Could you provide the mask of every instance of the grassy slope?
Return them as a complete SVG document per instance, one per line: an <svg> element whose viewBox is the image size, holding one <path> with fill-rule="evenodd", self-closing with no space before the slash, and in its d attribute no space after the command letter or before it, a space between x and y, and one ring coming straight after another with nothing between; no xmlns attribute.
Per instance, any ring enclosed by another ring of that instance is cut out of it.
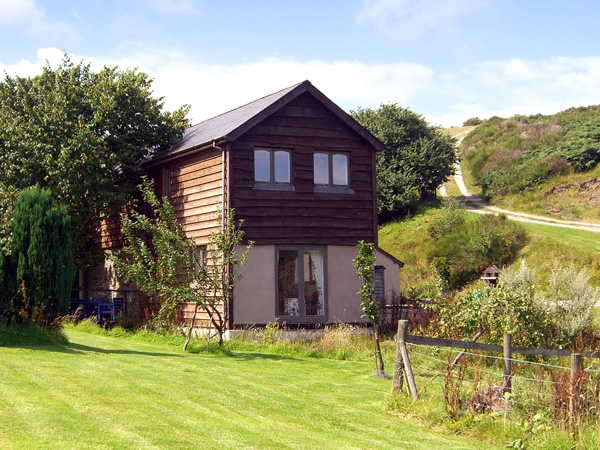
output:
<svg viewBox="0 0 600 450"><path fill-rule="evenodd" d="M572 261L579 268L587 267L593 284L600 287L600 261L598 257L600 250L600 233L581 231L573 229L536 224L520 223L528 232L530 236L530 242L521 252L521 257L525 259L530 267L534 268L543 284L551 271L556 260L563 265L568 265ZM412 285L419 285L431 281L426 255L428 246L434 244L427 232L427 226L432 216L435 212L435 203L421 208L415 215L410 218L382 225L379 230L379 245L386 250L407 264L401 270L401 285L405 288Z"/></svg>
<svg viewBox="0 0 600 450"><path fill-rule="evenodd" d="M484 159L490 167L518 152L517 150L506 147L506 143L511 139L522 139L525 135L521 150L526 152L536 148L557 148L566 143L563 130L557 133L549 124L561 124L560 129L583 118L597 114L598 107L589 107L582 110L574 109L551 116L543 117L537 121L533 120L526 126L522 124L515 126L518 117L506 119L493 129L485 128L486 123L479 129L480 133L472 133L461 145L461 166L465 184L472 194L481 194L481 188L476 186L470 161L465 155L466 151L488 155ZM600 208L590 205L574 188L560 197L549 197L545 195L552 187L578 183L600 176L600 165L594 169L580 173L570 173L562 175L555 175L545 182L533 189L513 194L497 195L492 199L492 203L507 209L555 217L560 219L575 220L579 219L591 222L600 222ZM588 133L595 134L594 128L590 128ZM552 208L556 211L552 214L546 208ZM471 140L478 142L476 146L472 146ZM536 129L539 134L537 138L531 136L536 135Z"/></svg>
<svg viewBox="0 0 600 450"><path fill-rule="evenodd" d="M384 399L390 387L390 381L372 379L370 363L299 358L237 351L233 356L182 353L173 347L91 334L70 328L68 335L71 342L69 348L0 348L0 415L0 449L90 449L331 448L476 449L499 448L419 427L384 410Z"/></svg>

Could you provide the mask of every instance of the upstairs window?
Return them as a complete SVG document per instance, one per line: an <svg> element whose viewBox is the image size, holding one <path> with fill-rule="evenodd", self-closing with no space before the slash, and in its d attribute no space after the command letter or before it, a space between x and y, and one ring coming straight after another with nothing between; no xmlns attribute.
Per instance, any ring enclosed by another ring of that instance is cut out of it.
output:
<svg viewBox="0 0 600 450"><path fill-rule="evenodd" d="M348 168L348 155L343 153L337 153L315 152L313 157L314 169L314 184L320 186L345 187L349 185Z"/></svg>
<svg viewBox="0 0 600 450"><path fill-rule="evenodd" d="M291 152L286 150L273 150L261 149L254 151L254 180L258 183L278 183L291 184Z"/></svg>

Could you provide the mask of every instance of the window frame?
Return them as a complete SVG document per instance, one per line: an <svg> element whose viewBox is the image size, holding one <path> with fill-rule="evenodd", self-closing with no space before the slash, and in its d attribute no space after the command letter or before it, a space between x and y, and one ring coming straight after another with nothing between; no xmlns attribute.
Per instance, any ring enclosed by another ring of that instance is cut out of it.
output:
<svg viewBox="0 0 600 450"><path fill-rule="evenodd" d="M313 153L313 176L314 192L319 192L341 194L354 194L354 189L352 189L352 183L350 165L351 167L350 152L345 152L325 150L315 150ZM347 184L334 184L333 181L334 176L333 167L333 160L336 155L341 155L346 157L346 180ZM316 172L315 158L317 154L327 155L327 166L329 182L327 184L323 183L318 183L315 181L316 177Z"/></svg>
<svg viewBox="0 0 600 450"><path fill-rule="evenodd" d="M273 190L295 190L293 175L293 153L292 149L280 148L270 148L260 147L253 150L253 169L254 189ZM269 180L257 180L257 160L256 156L258 151L263 151L269 153ZM279 152L288 154L288 175L289 181L276 181L276 154Z"/></svg>
<svg viewBox="0 0 600 450"><path fill-rule="evenodd" d="M275 287L275 317L287 323L326 323L328 316L328 289L327 285L328 275L328 269L327 246L311 245L282 245L275 247L274 263ZM288 250L297 251L298 255L297 265L298 273L298 279L303 281L298 283L298 307L300 314L295 316L280 314L279 293L279 252L282 250ZM323 284L322 288L323 302L323 315L306 315L304 284L304 254L311 251L320 251L323 256Z"/></svg>

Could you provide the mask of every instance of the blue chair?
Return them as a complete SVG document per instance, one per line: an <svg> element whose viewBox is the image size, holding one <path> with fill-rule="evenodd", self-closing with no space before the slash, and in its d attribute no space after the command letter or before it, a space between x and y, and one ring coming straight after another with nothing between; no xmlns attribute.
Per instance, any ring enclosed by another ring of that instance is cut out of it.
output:
<svg viewBox="0 0 600 450"><path fill-rule="evenodd" d="M124 298L122 297L114 297L113 300L113 306L114 304L113 313L113 320L116 320L121 319L124 311Z"/></svg>

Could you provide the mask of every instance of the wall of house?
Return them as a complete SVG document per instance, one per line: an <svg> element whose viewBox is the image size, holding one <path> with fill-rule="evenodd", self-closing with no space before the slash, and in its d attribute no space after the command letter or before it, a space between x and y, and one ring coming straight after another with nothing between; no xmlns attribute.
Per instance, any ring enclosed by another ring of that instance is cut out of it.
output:
<svg viewBox="0 0 600 450"><path fill-rule="evenodd" d="M243 277L236 285L234 294L233 315L235 324L264 324L275 320L276 304L276 279L275 257L276 245L257 245L252 248L246 263L242 269ZM365 322L360 309L360 299L357 293L360 289L361 282L357 277L352 263L357 254L356 246L344 246L332 245L327 247L327 266L326 270L327 282L327 304L328 314L326 323L340 322L361 323ZM385 284L386 296L391 296L392 291L399 292L399 267L393 260L382 253L377 253L376 264L385 266Z"/></svg>
<svg viewBox="0 0 600 450"><path fill-rule="evenodd" d="M275 274L275 245L255 245L250 251L245 264L241 269L243 277L236 285L234 290L233 313L233 320L235 324L265 324L275 320L275 301L276 297ZM240 247L237 252L242 253L244 248Z"/></svg>
<svg viewBox="0 0 600 450"><path fill-rule="evenodd" d="M184 227L188 236L195 238L198 244L206 243L210 233L217 230L217 202L221 202L223 189L222 176L222 152L217 149L200 152L151 169L149 171L155 183L157 194L161 197L167 194L175 210L178 220ZM165 192L165 170L170 174L169 192Z"/></svg>
<svg viewBox="0 0 600 450"><path fill-rule="evenodd" d="M374 149L360 136L309 94L305 93L293 100L250 130L231 144L231 163L232 169L231 206L235 207L237 217L243 219L247 239L253 240L258 244L270 244L355 245L360 238L374 243L376 226L373 169L374 159ZM295 191L291 192L254 189L254 152L256 148L292 150L292 181ZM323 193L315 192L313 173L313 153L318 150L332 152L345 152L349 154L350 184L353 193Z"/></svg>

